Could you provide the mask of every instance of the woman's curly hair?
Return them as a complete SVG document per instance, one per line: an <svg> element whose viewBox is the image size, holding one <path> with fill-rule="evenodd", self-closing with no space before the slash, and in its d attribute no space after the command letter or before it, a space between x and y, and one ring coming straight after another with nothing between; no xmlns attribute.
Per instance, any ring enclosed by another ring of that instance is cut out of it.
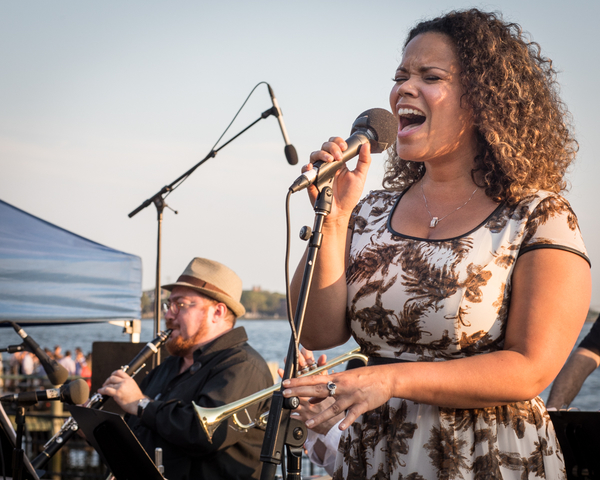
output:
<svg viewBox="0 0 600 480"><path fill-rule="evenodd" d="M551 60L541 55L539 44L527 40L519 24L503 22L499 14L470 9L462 11L454 11L432 20L421 22L410 31L404 47L419 34L433 32L445 34L453 40L461 70L460 77L464 89L463 100L472 110L478 137L479 149L472 176L491 199L514 204L532 190L543 189L558 193L566 188L565 173L579 149L572 131L568 109L559 97L559 88ZM385 188L394 190L403 189L414 183L424 175L425 167L422 162L400 160L393 145L389 152L383 184Z"/></svg>

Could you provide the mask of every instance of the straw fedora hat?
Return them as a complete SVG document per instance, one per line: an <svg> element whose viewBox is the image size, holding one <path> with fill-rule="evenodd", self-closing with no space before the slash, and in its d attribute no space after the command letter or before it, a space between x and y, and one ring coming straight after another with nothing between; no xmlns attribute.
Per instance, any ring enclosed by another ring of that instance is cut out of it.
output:
<svg viewBox="0 0 600 480"><path fill-rule="evenodd" d="M242 282L236 273L221 263L203 258L194 258L187 267L175 283L168 284L161 287L166 290L172 291L174 287L181 286L187 287L225 304L234 313L237 318L245 314L245 308L240 302L242 291Z"/></svg>

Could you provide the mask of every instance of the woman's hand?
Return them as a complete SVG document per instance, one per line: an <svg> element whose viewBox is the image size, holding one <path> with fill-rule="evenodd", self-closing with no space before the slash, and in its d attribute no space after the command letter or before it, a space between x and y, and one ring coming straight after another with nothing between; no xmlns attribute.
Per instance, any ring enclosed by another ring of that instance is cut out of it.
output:
<svg viewBox="0 0 600 480"><path fill-rule="evenodd" d="M328 217L332 219L339 217L344 218L349 218L354 208L360 199L362 194L369 167L371 163L370 145L368 142L361 147L355 169L351 171L345 165L336 173L332 188L334 200L331 212ZM337 161L341 161L342 154L347 148L346 142L340 137L333 137L327 142L322 145L322 149L311 153L310 158L310 163L302 168L303 173L314 168L313 163L320 161L328 162ZM318 190L313 184L308 189L308 193L313 205L318 194Z"/></svg>
<svg viewBox="0 0 600 480"><path fill-rule="evenodd" d="M332 398L320 399L314 399L307 397L299 397L300 402L300 406L293 410L292 415L305 423L331 406L336 401ZM314 367L320 367L326 365L327 357L323 353L316 362L312 351L302 348L298 360L298 372L304 371L309 372ZM325 435L337 422L343 418L343 415L339 415L321 423L313 428L315 432ZM281 378L283 375L283 369L281 368L277 370ZM320 375L328 374L325 372Z"/></svg>
<svg viewBox="0 0 600 480"><path fill-rule="evenodd" d="M365 367L354 369L331 375L306 376L285 380L282 385L286 388L283 393L284 397L311 397L310 403L315 404L324 399L328 402L328 406L320 412L315 411L317 415L305 422L307 427L314 430L322 424L329 424L335 419L334 425L341 416L345 417L340 425L341 430L347 429L360 415L381 405L392 397L392 379L397 377L388 365L375 367ZM330 381L335 384L335 395L331 396L327 385Z"/></svg>

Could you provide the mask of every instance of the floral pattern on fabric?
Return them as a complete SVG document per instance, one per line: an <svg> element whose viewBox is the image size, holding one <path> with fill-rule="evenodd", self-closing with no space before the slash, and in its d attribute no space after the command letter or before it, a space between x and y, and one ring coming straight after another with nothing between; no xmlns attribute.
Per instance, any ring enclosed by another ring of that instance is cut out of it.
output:
<svg viewBox="0 0 600 480"><path fill-rule="evenodd" d="M442 240L418 239L392 231L389 220L403 194L379 190L365 197L355 209L350 226L352 233L349 264L347 270L348 295L347 316L353 335L363 352L370 356L415 361L444 361L497 351L503 347L511 290L512 271L518 256L536 248L560 248L587 258L576 217L567 201L559 195L543 191L532 194L513 207L501 205L479 226L461 237ZM549 416L541 399L481 409L451 409L415 403L404 399L393 398L385 404L363 415L345 434L340 442L334 479L376 479L419 480L565 478L565 465Z"/></svg>

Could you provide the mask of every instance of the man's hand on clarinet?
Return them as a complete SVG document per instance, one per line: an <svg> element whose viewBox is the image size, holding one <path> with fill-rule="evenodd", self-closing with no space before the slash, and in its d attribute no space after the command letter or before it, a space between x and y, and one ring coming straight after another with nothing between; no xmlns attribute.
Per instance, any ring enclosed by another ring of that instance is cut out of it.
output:
<svg viewBox="0 0 600 480"><path fill-rule="evenodd" d="M126 373L121 370L116 370L111 375L104 383L102 387L98 391L99 394L111 396L124 411L133 415L137 415L137 407L139 400L145 397L134 379Z"/></svg>

